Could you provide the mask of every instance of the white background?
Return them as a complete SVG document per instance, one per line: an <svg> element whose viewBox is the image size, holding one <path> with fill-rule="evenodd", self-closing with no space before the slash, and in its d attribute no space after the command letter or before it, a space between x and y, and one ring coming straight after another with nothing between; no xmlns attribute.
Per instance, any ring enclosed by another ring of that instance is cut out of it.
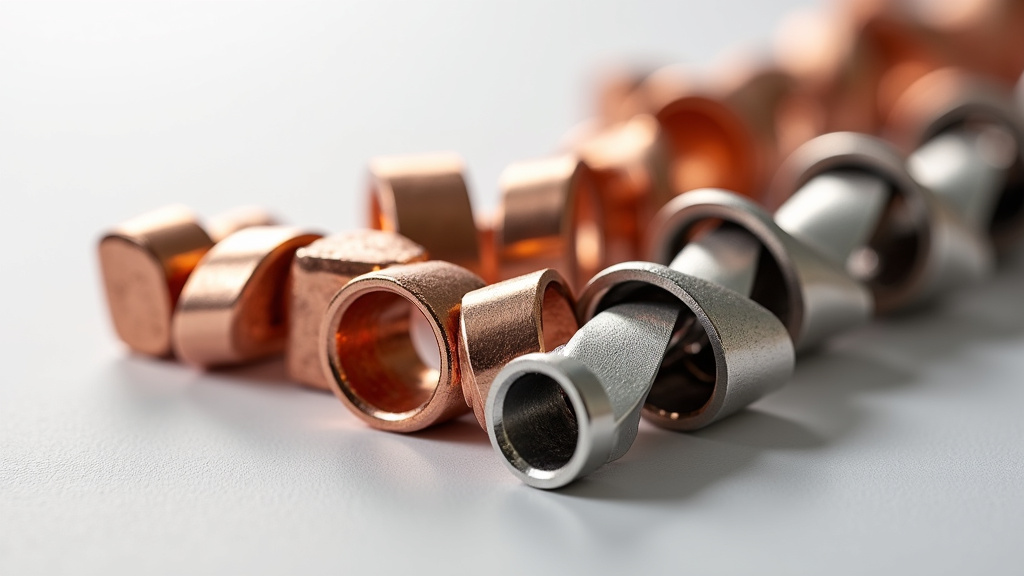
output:
<svg viewBox="0 0 1024 576"><path fill-rule="evenodd" d="M0 351L0 573L134 573L536 573L863 574L872 572L1020 574L1024 529L1024 255L1010 258L996 279L921 313L877 323L839 339L819 355L801 359L792 384L738 416L697 434L676 434L644 425L631 453L581 482L556 493L528 489L508 474L470 417L413 437L374 432L359 423L331 396L288 386L275 365L205 375L171 363L130 356L115 339L106 319L93 251L103 228L165 203L183 202L208 215L240 203L270 205L287 221L333 230L362 226L364 161L374 154L454 149L467 157L477 210L493 209L498 173L506 163L551 152L564 131L591 112L590 89L601 65L610 62L688 62L710 69L737 46L763 46L784 15L805 2L706 1L530 2L375 2L340 4L0 4Z"/></svg>

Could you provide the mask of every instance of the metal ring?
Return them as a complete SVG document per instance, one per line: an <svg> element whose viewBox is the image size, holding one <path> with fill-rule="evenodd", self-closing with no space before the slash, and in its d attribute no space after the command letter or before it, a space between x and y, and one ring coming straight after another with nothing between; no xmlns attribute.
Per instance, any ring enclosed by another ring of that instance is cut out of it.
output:
<svg viewBox="0 0 1024 576"><path fill-rule="evenodd" d="M507 167L501 176L502 201L499 225L495 232L496 253L500 277L506 279L547 267L554 268L564 275L572 286L579 287L601 268L604 262L604 231L600 216L601 211L593 174L587 165L571 154L549 158L515 163Z"/></svg>
<svg viewBox="0 0 1024 576"><path fill-rule="evenodd" d="M451 419L468 411L462 392L457 348L460 303L466 293L484 286L484 281L468 270L447 262L430 261L396 266L356 277L333 297L321 328L321 363L333 393L357 416L375 428L399 432L411 432ZM436 366L429 365L416 349L413 333L419 321L432 333L438 354Z"/></svg>
<svg viewBox="0 0 1024 576"><path fill-rule="evenodd" d="M880 139L862 134L847 132L836 132L817 137L801 146L784 162L770 188L765 200L770 209L776 209L790 196L813 178L831 170L854 169L877 175L892 187L893 201L900 201L910 229L892 249L898 251L901 265L895 266L882 278L876 278L868 283L874 293L877 311L884 313L903 307L915 301L928 291L928 268L933 259L933 223L937 218L934 200L915 182L906 169L903 159L894 148Z"/></svg>
<svg viewBox="0 0 1024 576"><path fill-rule="evenodd" d="M550 351L566 343L578 329L573 296L567 282L555 269L546 269L478 289L468 293L462 298L459 349L461 372L466 403L472 408L480 426L486 429L484 408L489 390L496 375L506 364L515 358L529 353Z"/></svg>
<svg viewBox="0 0 1024 576"><path fill-rule="evenodd" d="M658 301L662 299L682 302L706 334L710 346L697 361L710 372L711 380L690 377L692 373L685 370L667 370L662 366L643 410L644 417L662 427L680 430L693 430L707 425L739 410L765 394L782 386L792 374L795 351L787 330L773 314L758 304L727 289L658 264L646 262L627 262L605 269L586 286L578 301L578 316L585 321L613 305L625 302Z"/></svg>
<svg viewBox="0 0 1024 576"><path fill-rule="evenodd" d="M370 228L398 233L425 247L432 258L451 262L469 269L479 274L482 270L478 236L464 175L464 164L460 156L452 152L409 156L378 157L370 161Z"/></svg>
<svg viewBox="0 0 1024 576"><path fill-rule="evenodd" d="M376 230L361 229L328 236L298 250L291 266L291 288L289 302L288 343L286 353L286 368L289 377L303 384L325 390L331 389L320 363L320 327L332 298L350 280L360 275L391 266L427 260L427 253L423 247L400 235Z"/></svg>
<svg viewBox="0 0 1024 576"><path fill-rule="evenodd" d="M216 245L201 260L183 288L172 323L172 340L175 353L184 362L203 367L240 363L282 352L285 348L287 324L287 285L292 259L296 250L318 239L320 235L296 228L281 226L255 226L238 231Z"/></svg>

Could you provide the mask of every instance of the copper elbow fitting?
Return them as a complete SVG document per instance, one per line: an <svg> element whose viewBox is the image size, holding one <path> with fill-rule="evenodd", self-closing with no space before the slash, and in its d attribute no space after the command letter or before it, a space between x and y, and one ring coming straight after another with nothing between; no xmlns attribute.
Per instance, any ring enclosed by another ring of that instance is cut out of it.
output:
<svg viewBox="0 0 1024 576"><path fill-rule="evenodd" d="M592 170L575 156L564 155L512 164L501 175L502 202L494 237L499 278L507 279L548 267L556 269L567 278L570 285L579 287L599 270L605 260L604 233L600 206Z"/></svg>
<svg viewBox="0 0 1024 576"><path fill-rule="evenodd" d="M579 328L575 313L575 302L568 282L554 269L545 269L468 292L461 301L459 352L463 391L466 402L472 409L482 428L487 429L485 418L485 404L492 382L499 371L510 361L525 354L550 351L566 343Z"/></svg>
<svg viewBox="0 0 1024 576"><path fill-rule="evenodd" d="M423 247L400 235L382 231L362 229L335 234L315 241L297 251L291 267L292 288L289 303L288 339L286 353L286 366L288 375L291 379L315 388L331 390L320 362L320 327L332 298L348 281L357 276L396 265L425 261L428 255Z"/></svg>
<svg viewBox="0 0 1024 576"><path fill-rule="evenodd" d="M468 190L464 176L464 161L454 152L418 155L379 157L371 160L369 168L370 210L369 228L398 233L423 246L433 258L454 263L481 274L482 269L480 248Z"/></svg>
<svg viewBox="0 0 1024 576"><path fill-rule="evenodd" d="M285 347L288 313L289 270L296 250L318 239L320 235L296 228L281 226L257 226L238 231L216 245L201 260L183 288L172 323L172 340L175 354L186 363L206 368L247 362L283 352Z"/></svg>
<svg viewBox="0 0 1024 576"><path fill-rule="evenodd" d="M321 327L321 364L333 392L355 415L374 428L398 432L413 432L458 416L469 410L462 392L458 348L459 316L462 298L466 293L484 286L484 281L468 270L447 262L429 261L396 266L356 277L333 297ZM437 348L417 350L416 332L429 334ZM436 350L436 359L427 357Z"/></svg>
<svg viewBox="0 0 1024 576"><path fill-rule="evenodd" d="M108 306L115 329L120 339L135 352L156 356L171 355L171 319L186 281L201 258L218 241L235 231L248 226L270 224L274 219L267 212L256 208L238 209L212 220L204 227L192 211L182 205L172 205L150 212L124 222L104 235L99 244L99 258Z"/></svg>

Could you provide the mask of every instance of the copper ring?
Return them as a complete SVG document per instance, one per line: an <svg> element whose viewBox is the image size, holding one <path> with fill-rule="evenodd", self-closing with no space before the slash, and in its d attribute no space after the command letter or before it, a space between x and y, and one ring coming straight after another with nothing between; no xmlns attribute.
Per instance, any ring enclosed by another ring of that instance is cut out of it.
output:
<svg viewBox="0 0 1024 576"><path fill-rule="evenodd" d="M484 286L484 281L468 270L447 262L430 261L393 267L356 277L334 296L321 327L321 363L333 392L357 416L375 428L399 432L413 432L458 416L468 411L462 392L457 346L461 300L466 293ZM431 330L438 352L436 367L428 364L417 350L413 334L419 319Z"/></svg>
<svg viewBox="0 0 1024 576"><path fill-rule="evenodd" d="M477 232L464 175L464 163L456 153L439 153L410 156L378 157L370 161L370 228L398 233L425 247L432 258L452 262L480 274L482 265Z"/></svg>
<svg viewBox="0 0 1024 576"><path fill-rule="evenodd" d="M611 263L637 259L642 249L647 224L660 208L673 197L669 176L670 155L667 142L656 120L651 115L641 114L624 121L579 135L573 147L594 174L595 184L600 196L605 238L605 263Z"/></svg>
<svg viewBox="0 0 1024 576"><path fill-rule="evenodd" d="M653 112L665 135L672 155L671 182L676 194L693 189L708 187L726 188L750 196L757 192L759 181L758 168L761 164L757 143L752 129L728 102L708 88L695 83L677 67L670 66L656 71L645 80L641 93L646 100L645 107Z"/></svg>
<svg viewBox="0 0 1024 576"><path fill-rule="evenodd" d="M394 265L425 261L428 255L423 247L400 235L376 230L361 229L336 234L320 239L297 251L291 267L292 287L289 304L288 339L286 354L286 367L289 378L315 388L331 390L320 363L320 326L333 296L354 277Z"/></svg>
<svg viewBox="0 0 1024 576"><path fill-rule="evenodd" d="M573 296L566 280L555 269L545 269L469 292L463 297L460 320L459 354L465 401L472 408L480 425L486 430L485 405L488 393L495 376L510 360L528 353L550 351L566 343L578 329Z"/></svg>
<svg viewBox="0 0 1024 576"><path fill-rule="evenodd" d="M604 233L594 177L587 165L571 154L511 164L501 175L502 201L500 223L495 233L496 254L500 277L505 280L546 267L554 268L564 275L572 286L579 287L600 269L604 261Z"/></svg>
<svg viewBox="0 0 1024 576"><path fill-rule="evenodd" d="M184 286L172 324L172 340L175 353L184 362L202 367L211 367L246 362L282 352L286 342L288 278L291 262L296 250L318 239L320 235L296 228L283 226L257 226L240 230L220 242L204 256Z"/></svg>
<svg viewBox="0 0 1024 576"><path fill-rule="evenodd" d="M171 355L171 319L186 281L204 254L229 232L254 225L271 223L274 218L262 209L248 208L241 212L234 211L210 220L206 227L202 226L194 213L185 206L172 204L124 222L104 235L99 244L99 259L109 309L117 335L134 351L155 356Z"/></svg>

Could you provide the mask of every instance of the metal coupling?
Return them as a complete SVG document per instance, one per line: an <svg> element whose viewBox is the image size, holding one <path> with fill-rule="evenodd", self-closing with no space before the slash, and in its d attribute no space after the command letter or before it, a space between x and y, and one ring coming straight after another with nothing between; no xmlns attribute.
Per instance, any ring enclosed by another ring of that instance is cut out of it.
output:
<svg viewBox="0 0 1024 576"><path fill-rule="evenodd" d="M798 350L810 348L831 336L866 322L873 312L873 301L869 291L826 255L783 230L765 210L751 200L724 190L704 189L689 192L676 198L661 211L652 226L652 240L648 253L649 259L719 284L726 284L722 267L729 263L720 259L706 259L704 264L695 261L695 255L680 259L692 244L704 241L703 236L728 231L741 242L744 236L754 243L738 270L751 276L748 287L739 291L780 319ZM719 228L709 231L708 226L716 223Z"/></svg>
<svg viewBox="0 0 1024 576"><path fill-rule="evenodd" d="M376 157L369 162L370 214L369 227L400 234L425 247L432 258L454 263L478 274L484 273L478 232L464 175L464 162L457 153L435 153L417 155Z"/></svg>
<svg viewBox="0 0 1024 576"><path fill-rule="evenodd" d="M238 230L252 226L274 224L274 218L265 210L252 207L238 208L210 220L203 226L196 215L185 206L171 205L143 214L122 223L105 234L99 242L98 254L108 307L114 327L120 339L135 352L156 356L168 356L172 353L171 332L172 316L185 283L202 257L218 242Z"/></svg>
<svg viewBox="0 0 1024 576"><path fill-rule="evenodd" d="M907 154L910 173L925 187L939 197L976 232L990 238L998 248L1006 247L1024 235L1024 119L1013 101L1012 93L1004 87L959 69L944 68L922 77L905 91L890 115L886 129L888 137Z"/></svg>
<svg viewBox="0 0 1024 576"><path fill-rule="evenodd" d="M942 200L918 184L910 174L903 159L895 149L878 138L856 133L838 132L818 137L804 144L785 161L769 191L767 205L779 207L773 218L780 228L845 268L873 292L877 313L886 313L922 303L944 290L974 282L990 273L995 262L990 243L978 234Z"/></svg>
<svg viewBox="0 0 1024 576"><path fill-rule="evenodd" d="M448 262L428 261L395 266L355 277L333 297L321 325L321 365L332 391L354 414L372 427L397 432L413 432L458 416L468 411L462 392L458 348L460 302L466 293L484 286L484 281L468 270Z"/></svg>
<svg viewBox="0 0 1024 576"><path fill-rule="evenodd" d="M531 486L548 489L561 487L622 456L636 437L641 408L654 380L671 337L680 308L676 303L626 303L611 307L591 319L563 346L552 352L527 354L508 363L496 376L486 400L487 429L491 442L513 474Z"/></svg>
<svg viewBox="0 0 1024 576"><path fill-rule="evenodd" d="M568 154L511 164L501 174L502 203L494 234L495 252L499 278L508 279L548 267L557 269L576 290L601 268L605 259L605 235L600 200L593 171L575 155Z"/></svg>

